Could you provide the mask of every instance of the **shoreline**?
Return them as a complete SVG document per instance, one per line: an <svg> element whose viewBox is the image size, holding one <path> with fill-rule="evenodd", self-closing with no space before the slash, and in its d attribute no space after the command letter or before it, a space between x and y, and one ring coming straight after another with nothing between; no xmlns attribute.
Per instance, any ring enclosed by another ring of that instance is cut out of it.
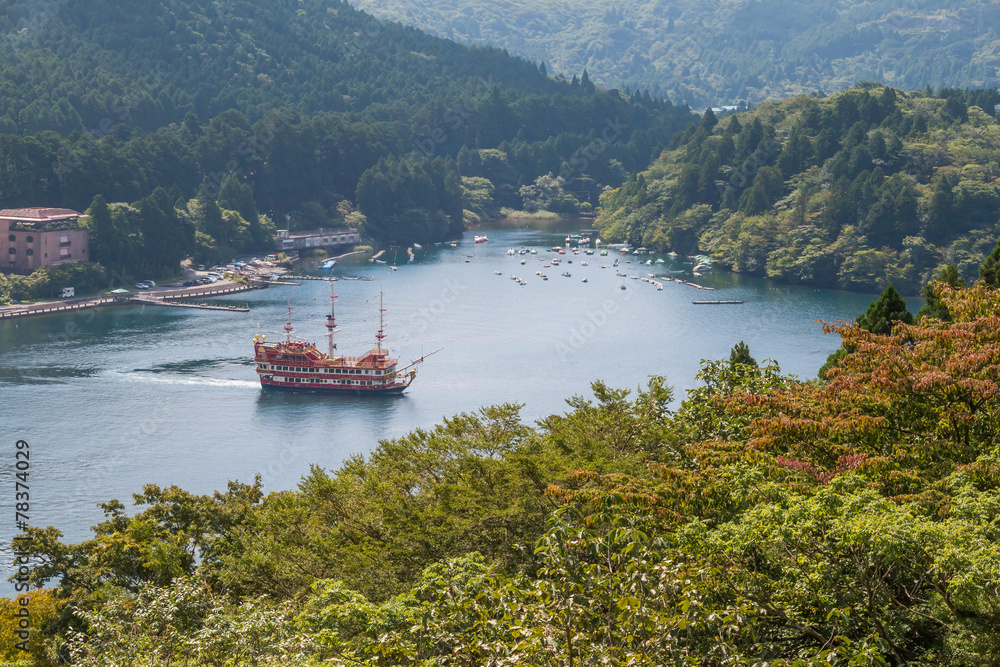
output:
<svg viewBox="0 0 1000 667"><path fill-rule="evenodd" d="M264 288L259 286L232 281L225 281L221 284L174 289L166 289L117 295L106 295L40 302L21 305L0 306L0 321L9 319L62 313L108 306L134 305L156 300L163 301L183 298L220 296L250 291Z"/></svg>

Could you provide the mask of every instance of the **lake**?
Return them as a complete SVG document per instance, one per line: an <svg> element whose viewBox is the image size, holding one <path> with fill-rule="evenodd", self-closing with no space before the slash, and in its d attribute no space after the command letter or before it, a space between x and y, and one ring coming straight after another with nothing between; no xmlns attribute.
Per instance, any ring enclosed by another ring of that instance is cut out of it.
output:
<svg viewBox="0 0 1000 667"><path fill-rule="evenodd" d="M565 398L589 392L589 382L599 378L614 386L636 388L652 374L664 374L680 399L693 386L701 359L727 358L734 343L745 340L756 359L775 358L785 372L811 378L840 341L824 334L817 320L853 319L873 296L774 284L770 281L717 272L696 279L714 293L662 280L663 288L615 274L614 256L565 255L561 266L544 267L575 223L506 222L475 231L488 234L489 243L474 244L472 231L455 245L424 246L408 264L405 249L385 256L387 265L349 258L335 266L339 352L358 355L375 344L380 289L384 293L388 346L402 364L441 347L442 351L424 361L412 386L401 396L361 397L263 392L251 362L254 335L280 336L290 301L296 335L326 348L324 319L329 307L330 282L316 281L248 293L214 303L250 303L250 313L139 306L120 307L0 323L0 435L3 443L0 478L13 504L15 440L30 441L31 525L56 525L72 542L88 538L89 527L103 518L95 503L117 497L128 505L144 484L177 485L197 494L225 488L227 480L251 481L259 472L267 490L292 489L313 464L334 469L350 454L369 452L381 439L400 436L417 427L431 427L446 416L504 402L522 402L525 421L566 410ZM647 266L631 255L617 269L640 277L686 267L678 262ZM15 532L13 511L0 525L0 540L6 547ZM743 305L694 305L698 299L743 300ZM507 255L508 248L535 248L538 254ZM372 281L346 280L345 276L372 277ZM513 274L528 282L523 286L508 277Z"/></svg>

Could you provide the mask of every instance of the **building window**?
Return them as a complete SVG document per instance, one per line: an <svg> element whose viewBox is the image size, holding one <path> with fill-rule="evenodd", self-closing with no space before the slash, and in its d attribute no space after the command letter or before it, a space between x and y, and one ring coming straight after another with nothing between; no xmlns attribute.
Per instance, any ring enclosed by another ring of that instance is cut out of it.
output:
<svg viewBox="0 0 1000 667"><path fill-rule="evenodd" d="M16 254L16 248L12 247L10 249L9 247L8 253L12 255Z"/></svg>
<svg viewBox="0 0 1000 667"><path fill-rule="evenodd" d="M9 242L15 242L16 240L16 236L12 234L10 234L8 238Z"/></svg>
<svg viewBox="0 0 1000 667"><path fill-rule="evenodd" d="M33 236L29 235L25 239L27 243L33 243Z"/></svg>
<svg viewBox="0 0 1000 667"><path fill-rule="evenodd" d="M69 249L65 248L61 248L59 254L61 259L66 259L71 257Z"/></svg>
<svg viewBox="0 0 1000 667"><path fill-rule="evenodd" d="M26 255L31 256L33 255L33 249L30 249L30 248L26 250Z"/></svg>
<svg viewBox="0 0 1000 667"><path fill-rule="evenodd" d="M60 246L68 246L71 244L70 240L68 236L60 236Z"/></svg>

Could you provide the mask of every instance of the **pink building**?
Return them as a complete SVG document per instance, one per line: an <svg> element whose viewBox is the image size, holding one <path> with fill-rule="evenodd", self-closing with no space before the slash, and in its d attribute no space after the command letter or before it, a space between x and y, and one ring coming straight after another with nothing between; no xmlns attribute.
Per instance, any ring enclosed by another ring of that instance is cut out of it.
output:
<svg viewBox="0 0 1000 667"><path fill-rule="evenodd" d="M27 274L41 267L84 261L89 261L89 232L81 226L79 219L89 217L73 210L60 208L31 207L27 208L0 210L0 272Z"/></svg>

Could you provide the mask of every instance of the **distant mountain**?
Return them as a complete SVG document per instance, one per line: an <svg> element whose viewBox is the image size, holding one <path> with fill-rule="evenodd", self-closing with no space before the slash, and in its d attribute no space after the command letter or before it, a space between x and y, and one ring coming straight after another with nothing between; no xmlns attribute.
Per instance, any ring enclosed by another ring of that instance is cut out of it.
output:
<svg viewBox="0 0 1000 667"><path fill-rule="evenodd" d="M804 96L759 105L756 109L720 120L706 112L698 128L677 136L673 148L621 187L601 196L597 224L606 240L623 240L681 254L707 253L725 268L787 282L864 291L879 291L891 282L901 291L913 295L950 263L967 279L975 278L980 264L996 243L1000 201L1000 125L980 108L1000 103L998 91L948 92L943 98L873 85L863 85L826 98Z"/></svg>
<svg viewBox="0 0 1000 667"><path fill-rule="evenodd" d="M597 0L568 0L525 3L503 0L486 3L467 0L353 0L355 5L380 17L393 19L465 43L495 45L537 62L544 61L551 73L580 74L586 68L594 82L613 87L649 89L654 94L701 107L745 100L756 102L816 91L835 92L862 80L878 81L907 90L924 87L994 87L998 85L1000 4L962 0L873 0L862 2L855 0L728 0L722 3L693 0L621 0L611 5Z"/></svg>

